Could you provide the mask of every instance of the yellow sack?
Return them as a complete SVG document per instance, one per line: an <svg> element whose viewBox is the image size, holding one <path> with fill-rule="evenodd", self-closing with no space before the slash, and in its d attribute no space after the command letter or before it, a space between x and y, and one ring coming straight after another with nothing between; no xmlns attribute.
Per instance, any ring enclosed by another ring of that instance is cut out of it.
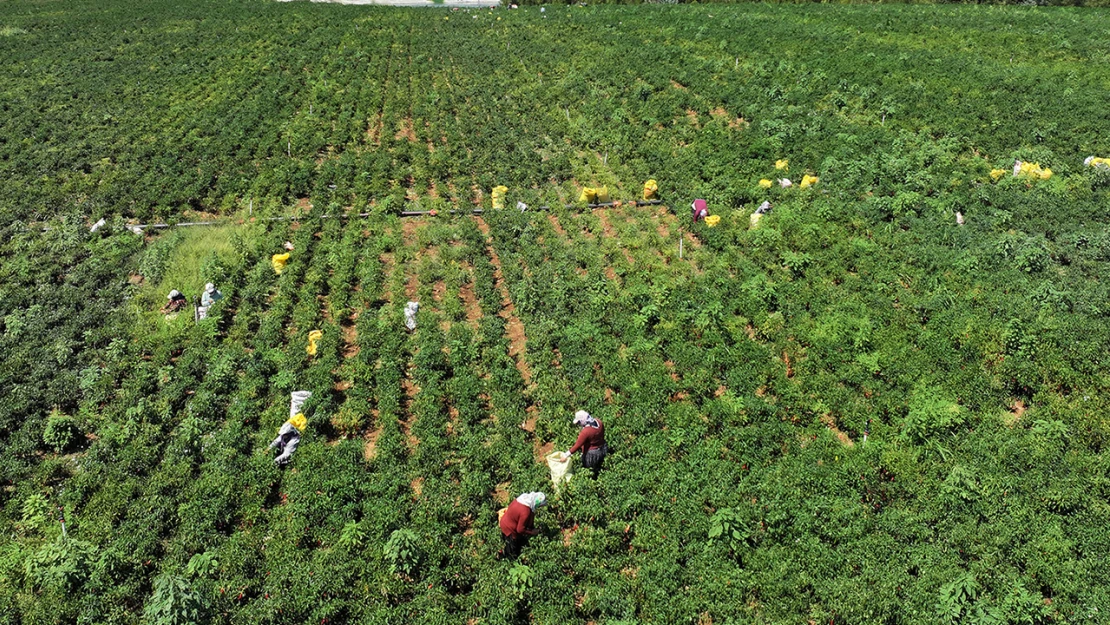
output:
<svg viewBox="0 0 1110 625"><path fill-rule="evenodd" d="M494 209L504 209L504 204L505 196L508 190L506 186L500 185L492 188L492 205Z"/></svg>
<svg viewBox="0 0 1110 625"><path fill-rule="evenodd" d="M1084 164L1088 166L1104 169L1110 169L1110 158L1106 158L1090 156L1084 160Z"/></svg>
<svg viewBox="0 0 1110 625"><path fill-rule="evenodd" d="M308 343L305 351L310 355L314 357L317 353L317 341L322 338L322 331L318 330L312 330L308 336Z"/></svg>
<svg viewBox="0 0 1110 625"><path fill-rule="evenodd" d="M1002 169L992 169L989 174L991 179L996 182L1000 179L1006 174L1006 170Z"/></svg>
<svg viewBox="0 0 1110 625"><path fill-rule="evenodd" d="M756 213L751 214L750 219L750 225L749 229L756 229L763 215L762 213Z"/></svg>
<svg viewBox="0 0 1110 625"><path fill-rule="evenodd" d="M1044 180L1049 179L1052 175L1051 169L1047 168L1043 168L1037 163L1032 163L1017 161L1015 163L1013 174L1016 178L1018 176Z"/></svg>
<svg viewBox="0 0 1110 625"><path fill-rule="evenodd" d="M596 189L597 193L597 203L609 203L610 199L608 190L606 186L603 186Z"/></svg>
<svg viewBox="0 0 1110 625"><path fill-rule="evenodd" d="M272 255L272 265L276 274L280 275L290 258L290 253L286 253L282 254L276 254Z"/></svg>
<svg viewBox="0 0 1110 625"><path fill-rule="evenodd" d="M720 215L711 215L705 218L706 225L711 228L716 226L720 221Z"/></svg>
<svg viewBox="0 0 1110 625"><path fill-rule="evenodd" d="M775 166L776 170L784 170L788 171L788 159L781 159L776 161Z"/></svg>
<svg viewBox="0 0 1110 625"><path fill-rule="evenodd" d="M803 178L800 184L800 188L804 189L818 182L819 178L815 176L807 175L803 175Z"/></svg>
<svg viewBox="0 0 1110 625"><path fill-rule="evenodd" d="M592 203L596 203L597 189L591 187L587 187L582 189L582 191L578 200L579 202Z"/></svg>
<svg viewBox="0 0 1110 625"><path fill-rule="evenodd" d="M298 413L298 414L288 420L288 423L303 433L307 425L307 420L302 413Z"/></svg>
<svg viewBox="0 0 1110 625"><path fill-rule="evenodd" d="M761 179L758 184L762 188L767 189L771 188L773 184L772 180L768 179Z"/></svg>
<svg viewBox="0 0 1110 625"><path fill-rule="evenodd" d="M651 179L644 183L643 190L643 199L646 200L654 199L658 190L657 180Z"/></svg>

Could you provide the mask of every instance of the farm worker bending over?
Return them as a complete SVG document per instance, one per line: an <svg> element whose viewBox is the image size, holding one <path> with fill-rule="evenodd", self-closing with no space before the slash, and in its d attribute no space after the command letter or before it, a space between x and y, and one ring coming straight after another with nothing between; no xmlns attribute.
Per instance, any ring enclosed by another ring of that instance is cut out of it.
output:
<svg viewBox="0 0 1110 625"><path fill-rule="evenodd" d="M201 296L201 306L206 308L211 306L218 300L222 299L222 295L215 287L213 283L206 283L204 291Z"/></svg>
<svg viewBox="0 0 1110 625"><path fill-rule="evenodd" d="M164 314L173 313L177 312L185 308L187 304L187 300L182 293L175 289L176 290L171 290L167 297L168 302L162 307L160 312Z"/></svg>
<svg viewBox="0 0 1110 625"><path fill-rule="evenodd" d="M602 467L603 460L607 454L607 447L604 436L604 426L599 420L582 409L575 413L573 423L581 429L574 446L565 453L565 458L569 458L574 452L581 450L582 454L582 466L592 470L596 479Z"/></svg>
<svg viewBox="0 0 1110 625"><path fill-rule="evenodd" d="M692 213L693 221L697 222L704 219L708 215L707 202L703 199L696 199L692 204Z"/></svg>
<svg viewBox="0 0 1110 625"><path fill-rule="evenodd" d="M532 492L523 494L510 503L504 515L500 517L499 525L506 545L498 555L513 558L519 555L521 549L529 537L538 533L534 528L534 516L536 508L546 506L546 495L541 492Z"/></svg>
<svg viewBox="0 0 1110 625"><path fill-rule="evenodd" d="M279 455L275 458L274 463L278 466L290 463L291 457L300 441L301 435L307 425L307 421L303 414L298 414L286 421L279 430L278 435L269 446L270 449L277 448Z"/></svg>

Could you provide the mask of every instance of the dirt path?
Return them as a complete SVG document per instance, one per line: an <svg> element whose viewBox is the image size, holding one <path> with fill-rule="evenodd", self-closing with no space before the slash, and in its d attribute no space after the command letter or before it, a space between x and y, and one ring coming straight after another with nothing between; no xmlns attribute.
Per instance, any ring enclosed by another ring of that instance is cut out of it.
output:
<svg viewBox="0 0 1110 625"><path fill-rule="evenodd" d="M414 402L416 395L420 392L419 388L411 377L412 372L410 367L402 381L405 396L402 403L402 413L405 418L400 422L401 428L405 436L411 451L416 449L420 442L419 438L412 434L412 428L415 422L415 415L412 411L412 405Z"/></svg>
<svg viewBox="0 0 1110 625"><path fill-rule="evenodd" d="M365 443L364 444L363 457L367 462L375 458L377 454L377 442L383 430L380 427L367 432L364 436ZM373 411L373 416L376 424L377 420L377 411Z"/></svg>
<svg viewBox="0 0 1110 625"><path fill-rule="evenodd" d="M835 419L832 415L825 413L820 419L845 447L853 447L854 443L851 438L837 427Z"/></svg>
<svg viewBox="0 0 1110 625"><path fill-rule="evenodd" d="M394 269L395 261L395 255L392 253L384 253L379 256L379 260L382 264L383 268L384 286L383 284L382 297L383 301L392 303L393 299L392 288L392 273Z"/></svg>
<svg viewBox="0 0 1110 625"><path fill-rule="evenodd" d="M506 322L506 334L510 344L509 355L514 358L516 365L522 376L526 386L530 386L532 381L532 374L526 358L526 344L527 340L523 324L515 313L515 308L504 280L500 260L492 244L492 240L489 235L489 227L481 217L475 217L478 227L486 238L487 248L494 270L495 286L501 292L502 300L502 309L499 314Z"/></svg>
<svg viewBox="0 0 1110 625"><path fill-rule="evenodd" d="M608 238L617 238L617 234L610 223L607 215L607 211L603 209L595 211L595 213L598 217L602 230L603 235Z"/></svg>
<svg viewBox="0 0 1110 625"><path fill-rule="evenodd" d="M358 343L358 337L356 324L360 311L356 310L347 317L340 325L340 330L343 344L341 348L341 353L344 358L351 358L357 356L360 351L360 347Z"/></svg>
<svg viewBox="0 0 1110 625"><path fill-rule="evenodd" d="M553 228L559 235L565 239L567 238L567 232L562 226L557 216L553 214L549 214L548 219L551 224Z"/></svg>
<svg viewBox="0 0 1110 625"><path fill-rule="evenodd" d="M475 332L479 326L479 322L482 317L481 308L475 293L475 287L473 279L473 267L467 262L464 261L459 264L466 272L470 279L459 287L459 296L463 301L467 322Z"/></svg>

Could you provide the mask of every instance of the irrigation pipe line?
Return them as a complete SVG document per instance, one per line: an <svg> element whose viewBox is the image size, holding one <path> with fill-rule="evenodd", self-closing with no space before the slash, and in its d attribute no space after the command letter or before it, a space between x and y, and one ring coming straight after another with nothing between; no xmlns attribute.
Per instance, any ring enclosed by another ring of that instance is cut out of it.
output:
<svg viewBox="0 0 1110 625"><path fill-rule="evenodd" d="M175 227L183 227L225 225L233 220L229 218L221 220L191 222L143 224L130 225L126 227L138 234L147 229L163 229ZM342 219L370 217L376 213L364 212L352 214L325 214L318 217L285 216L258 218L263 221L298 221L316 218L323 219L337 218ZM661 199L643 201L627 202L628 206L648 206L664 204ZM624 202L586 204L589 209L593 210L627 204ZM400 211L400 217L413 217L430 215L433 211ZM484 209L472 209L471 211L449 210L448 214L465 214L480 215L485 213ZM540 206L533 209L542 211L551 210L549 206ZM570 209L580 206L575 204L568 204L563 207Z"/></svg>
<svg viewBox="0 0 1110 625"><path fill-rule="evenodd" d="M646 201L638 201L598 203L589 204L585 205L592 210L600 208L614 207L619 205L640 206L659 205L663 203L662 200L648 200ZM432 214L432 211L403 211L399 214L403 217L420 216ZM552 210L548 205L534 207L527 207L520 212L527 210L544 211ZM475 215L484 213L483 209L474 209L470 212ZM573 204L565 204L564 208L569 209L578 207L581 205ZM453 214L466 211L460 211L452 210L448 213ZM497 209L500 210L512 210L510 209Z"/></svg>

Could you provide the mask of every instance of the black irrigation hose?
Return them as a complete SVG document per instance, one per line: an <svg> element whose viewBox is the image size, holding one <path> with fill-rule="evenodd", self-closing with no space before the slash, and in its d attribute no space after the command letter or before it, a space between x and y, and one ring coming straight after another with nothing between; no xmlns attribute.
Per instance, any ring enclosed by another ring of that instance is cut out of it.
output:
<svg viewBox="0 0 1110 625"><path fill-rule="evenodd" d="M663 203L662 200L657 200L600 203L588 204L586 206L591 209L603 208L626 204L630 206L634 205L638 206L659 205ZM404 217L429 215L432 211L403 211L399 214ZM542 211L551 210L550 206L529 207L525 210L535 210ZM483 214L483 209L472 209L471 214ZM569 209L575 208L581 205L576 204L568 204L563 207ZM466 211L460 211L452 210L447 213L454 214Z"/></svg>
<svg viewBox="0 0 1110 625"><path fill-rule="evenodd" d="M149 228L160 229L175 227L203 226L212 225L222 225L231 220L217 220L219 221L185 222L173 224L164 223L131 225L126 227L137 233ZM365 218L375 213L368 213L325 215L317 217L321 219L337 218L344 219L356 217ZM605 203L586 204L587 208L594 209L612 207L626 202L609 202ZM401 211L400 217L414 217L432 214L432 211ZM268 217L259 219L271 221L291 220L296 221L303 218L298 216L282 216L278 217ZM636 206L658 205L663 204L662 200L656 200L638 201L634 202ZM478 215L485 214L483 209L472 209L469 214ZM547 206L540 206L530 210L552 210ZM466 211L450 210L447 214L455 214L466 213ZM569 209L579 206L574 204L568 204L563 207ZM626 203L631 206L633 202Z"/></svg>

